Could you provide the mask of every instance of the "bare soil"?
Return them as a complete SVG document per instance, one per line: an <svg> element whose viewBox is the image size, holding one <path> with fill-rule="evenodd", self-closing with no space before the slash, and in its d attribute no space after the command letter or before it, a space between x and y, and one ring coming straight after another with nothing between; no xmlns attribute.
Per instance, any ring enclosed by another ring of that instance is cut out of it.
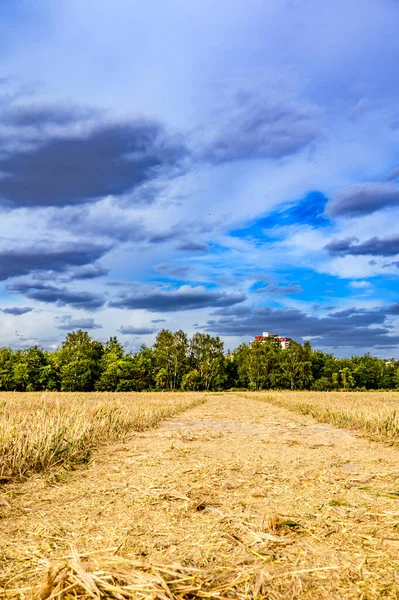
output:
<svg viewBox="0 0 399 600"><path fill-rule="evenodd" d="M101 448L87 469L35 477L25 483L0 486L0 586L5 596L31 597L30 589L43 600L53 593L41 584L50 565L77 555L87 572L112 574L111 560L124 562L124 581L129 581L128 560L132 570L153 573L154 588L130 593L133 598L259 598L350 599L399 598L399 448L370 441L356 433L336 428L240 394L209 394L209 401L163 423L158 429L130 436L125 442ZM173 575L156 582L154 573L168 572L181 572L191 583L186 587ZM95 593L75 588L74 596L97 597Z"/></svg>

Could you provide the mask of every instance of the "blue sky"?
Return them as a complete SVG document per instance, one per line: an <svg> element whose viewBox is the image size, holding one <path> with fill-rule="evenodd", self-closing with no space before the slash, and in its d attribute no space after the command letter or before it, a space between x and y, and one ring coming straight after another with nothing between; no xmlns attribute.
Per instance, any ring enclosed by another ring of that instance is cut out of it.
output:
<svg viewBox="0 0 399 600"><path fill-rule="evenodd" d="M369 351L382 357L399 356L399 227L399 81L396 75L399 52L397 0L338 0L332 4L313 0L158 1L114 0L43 0L39 3L7 0L0 3L0 344L24 347L36 343L55 349L67 332L81 326L103 341L116 333L130 351L152 342L161 327L219 334L230 349L266 330L303 341L309 339L313 346L343 356Z"/></svg>

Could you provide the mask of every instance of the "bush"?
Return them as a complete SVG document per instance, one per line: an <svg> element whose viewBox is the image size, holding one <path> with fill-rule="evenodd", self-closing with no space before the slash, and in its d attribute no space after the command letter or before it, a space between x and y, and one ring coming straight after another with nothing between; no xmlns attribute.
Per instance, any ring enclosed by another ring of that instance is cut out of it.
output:
<svg viewBox="0 0 399 600"><path fill-rule="evenodd" d="M333 391L334 389L334 385L332 381L326 377L321 377L320 379L316 380L313 384L311 388L314 391Z"/></svg>

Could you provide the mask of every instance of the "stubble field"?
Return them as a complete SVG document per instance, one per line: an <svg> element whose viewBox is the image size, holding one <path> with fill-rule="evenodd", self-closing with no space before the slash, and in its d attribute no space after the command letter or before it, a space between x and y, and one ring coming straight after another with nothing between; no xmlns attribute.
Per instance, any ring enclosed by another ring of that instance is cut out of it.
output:
<svg viewBox="0 0 399 600"><path fill-rule="evenodd" d="M0 417L0 462L2 470L0 492L0 598L141 598L178 599L201 598L314 599L347 598L352 599L399 598L399 455L396 414L399 393L242 393L212 394L8 394L0 397L3 407Z"/></svg>

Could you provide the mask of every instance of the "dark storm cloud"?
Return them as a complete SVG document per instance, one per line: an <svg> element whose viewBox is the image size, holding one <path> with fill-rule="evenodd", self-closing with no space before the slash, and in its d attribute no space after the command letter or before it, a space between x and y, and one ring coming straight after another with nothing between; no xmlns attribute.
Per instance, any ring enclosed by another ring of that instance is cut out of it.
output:
<svg viewBox="0 0 399 600"><path fill-rule="evenodd" d="M204 151L204 158L212 162L221 163L232 161L261 158L266 159L277 159L297 152L306 146L320 134L315 121L315 109L311 106L292 102L288 103L283 100L276 102L271 102L264 98L256 98L246 93L239 98L235 107L231 110L219 115L219 123L215 125L216 134L211 133L211 139Z"/></svg>
<svg viewBox="0 0 399 600"><path fill-rule="evenodd" d="M255 336L266 330L299 340L308 336L318 338L311 341L314 346L340 348L340 347L365 348L381 347L392 348L399 344L399 335L392 335L390 327L386 323L387 314L396 315L396 306L392 305L386 309L367 310L357 309L347 309L319 317L307 314L297 309L275 309L268 307L257 308L241 307L215 311L214 316L221 318L209 320L204 329L217 335L232 336Z"/></svg>
<svg viewBox="0 0 399 600"><path fill-rule="evenodd" d="M157 330L154 328L143 327L125 326L121 326L119 330L119 332L123 335L147 335L155 333Z"/></svg>
<svg viewBox="0 0 399 600"><path fill-rule="evenodd" d="M78 329L86 330L101 329L102 325L95 323L93 318L82 318L80 319L74 319L57 326L58 329L70 331Z"/></svg>
<svg viewBox="0 0 399 600"><path fill-rule="evenodd" d="M3 314L7 314L15 316L19 316L30 312L33 311L33 307L12 307L8 308L0 309L0 310Z"/></svg>
<svg viewBox="0 0 399 600"><path fill-rule="evenodd" d="M243 302L246 298L244 294L239 293L233 294L227 294L224 292L217 292L208 290L201 287L194 287L184 286L176 290L168 291L157 289L149 291L133 291L121 294L120 298L108 303L111 307L127 309L145 309L151 312L168 312L192 310L209 307L226 307Z"/></svg>
<svg viewBox="0 0 399 600"><path fill-rule="evenodd" d="M104 298L100 295L89 292L70 290L65 287L58 287L39 281L21 279L15 281L6 288L11 293L19 293L23 294L30 299L45 303L54 304L58 306L69 306L89 310L95 310L101 307L105 304Z"/></svg>
<svg viewBox="0 0 399 600"><path fill-rule="evenodd" d="M109 273L109 269L97 263L92 264L84 265L80 267L76 267L69 270L68 274L69 280L85 280L98 278L106 275Z"/></svg>
<svg viewBox="0 0 399 600"><path fill-rule="evenodd" d="M32 107L27 106L2 113L2 120L13 129L11 138L17 142L0 155L0 196L5 204L11 207L56 206L78 204L109 195L120 196L129 192L144 182L155 177L164 168L173 168L186 153L181 143L168 138L160 124L156 122L142 119L114 122L106 122L96 119L99 111L93 111L91 117L95 120L81 126L82 118L89 116L78 109ZM34 125L35 135L31 128L26 130L27 125Z"/></svg>
<svg viewBox="0 0 399 600"><path fill-rule="evenodd" d="M350 217L355 217L370 214L385 208L399 206L399 186L393 183L363 183L347 187L340 191L333 200L328 203L326 209L327 214L332 217L337 217L341 216Z"/></svg>
<svg viewBox="0 0 399 600"><path fill-rule="evenodd" d="M343 240L333 241L326 245L325 248L330 254L347 255L364 255L383 256L385 257L399 255L399 235L394 235L384 238L374 237L360 243L355 243L358 242L357 238L348 238Z"/></svg>
<svg viewBox="0 0 399 600"><path fill-rule="evenodd" d="M9 108L0 114L0 121L8 125L12 125L20 127L42 127L50 125L56 125L63 126L84 121L101 114L93 109L84 109L75 107L61 106L50 104L31 103L31 104L20 105Z"/></svg>
<svg viewBox="0 0 399 600"><path fill-rule="evenodd" d="M104 255L111 247L103 245L77 242L70 242L53 246L48 242L42 242L32 247L25 247L17 249L7 249L0 250L0 280L5 280L9 278L29 274L35 271L47 271L64 272L70 267L82 267L95 261Z"/></svg>
<svg viewBox="0 0 399 600"><path fill-rule="evenodd" d="M398 302L391 305L386 309L386 313L389 315L399 315L399 302Z"/></svg>

